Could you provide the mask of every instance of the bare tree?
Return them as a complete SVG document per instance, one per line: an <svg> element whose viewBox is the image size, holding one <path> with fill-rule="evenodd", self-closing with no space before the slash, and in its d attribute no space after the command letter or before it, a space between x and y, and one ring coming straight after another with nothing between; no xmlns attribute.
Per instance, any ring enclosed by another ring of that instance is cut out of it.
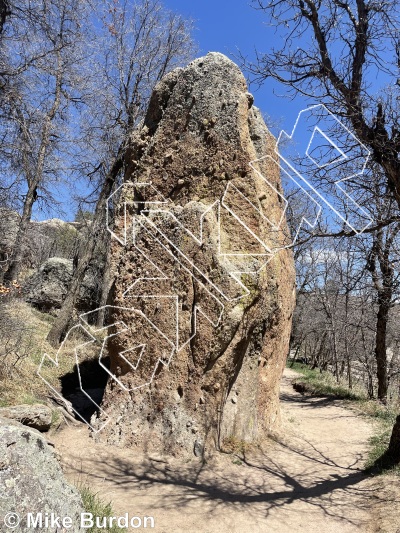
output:
<svg viewBox="0 0 400 533"><path fill-rule="evenodd" d="M394 198L400 208L400 134L399 127L400 109L398 105L400 84L399 70L400 60L399 0L391 0L385 3L366 0L254 0L255 7L268 15L275 28L282 30L281 45L264 54L259 52L254 62L243 61L258 82L271 78L287 86L292 94L300 94L315 101L320 101L354 131L360 141L370 149L374 164L379 166L386 181L385 196ZM392 245L399 231L396 226L385 233L376 226L371 232L376 230L368 258L368 265L378 297L378 310L375 335L375 355L378 367L379 389L378 394L381 399L386 398L387 377L386 344L389 311L393 298L393 285L396 274L390 257L393 253ZM393 430L391 447L400 446L400 423ZM387 221L380 221L381 225L391 224L391 213Z"/></svg>
<svg viewBox="0 0 400 533"><path fill-rule="evenodd" d="M376 331L375 354L377 366L378 388L378 398L385 403L387 395L388 378L387 369L387 331L389 320L389 313L394 303L394 297L396 293L396 285L398 288L398 272L396 272L396 267L393 261L393 248L400 230L400 225L397 224L385 230L382 229L376 232L373 238L373 243L368 262L368 269L370 270L377 297L378 309L376 323Z"/></svg>
<svg viewBox="0 0 400 533"><path fill-rule="evenodd" d="M367 369L369 379L371 371L376 367L377 389L378 397L382 402L386 402L389 381L388 350L393 348L395 332L390 325L392 312L398 301L400 285L399 255L400 237L400 224L396 222L380 226L379 222L399 217L397 203L391 195L387 193L387 184L384 176L376 166L368 174L368 196L364 206L376 219L377 224L372 230L360 235L329 236L322 234L299 245L296 255L298 267L298 274L302 288L308 290L314 309L316 300L320 302L319 313L324 313L323 326L316 335L318 342L313 349L320 354L319 339L330 341L329 349L332 355L329 359L333 361L333 371L337 378L342 372L339 365L347 365L347 375L350 386L352 379L350 350L355 356L354 341L357 337L360 346L364 346L364 355L358 359ZM368 352L374 355L373 367ZM329 335L321 335L321 331L329 331ZM361 307L368 307L368 312L364 313ZM373 390L373 382L368 390ZM357 332L356 323L361 330ZM392 330L389 337L390 326Z"/></svg>
<svg viewBox="0 0 400 533"><path fill-rule="evenodd" d="M377 2L369 0L254 0L255 7L267 15L277 31L285 30L275 41L283 43L267 53L258 53L255 61L248 61L243 57L244 63L257 82L272 78L288 87L289 91L321 102L350 126L361 141L371 150L374 161L382 167L390 190L400 207L400 142L398 97L400 88L399 68L400 60L399 1ZM373 76L377 81L372 84Z"/></svg>
<svg viewBox="0 0 400 533"><path fill-rule="evenodd" d="M106 203L108 198L121 178L124 168L125 154L130 133L142 118L155 84L169 71L177 66L185 63L193 57L194 49L191 33L191 23L180 16L166 10L158 0L143 0L134 4L125 1L121 4L110 2L106 3L102 20L107 32L103 35L106 41L99 39L100 48L96 50L97 66L96 71L101 80L97 79L97 93L87 115L88 119L84 129L97 157L87 162L88 173L98 184L98 195L92 224L87 238L76 260L76 266L69 291L57 318L48 336L49 343L57 345L65 332L73 312L80 285L94 254L96 243L102 242L107 245L107 234L105 226ZM105 301L111 280L107 278L107 269L105 269L102 301Z"/></svg>
<svg viewBox="0 0 400 533"><path fill-rule="evenodd" d="M82 52L82 36L81 27L86 15L84 2L80 0L45 0L39 4L35 4L35 17L31 12L29 19L23 18L15 23L14 30L2 43L3 54L7 52L17 63L5 81L0 114L0 130L1 140L0 159L8 181L5 185L16 187L22 206L22 212L17 235L4 277L5 282L10 282L18 277L24 252L23 245L35 202L53 201L47 184L61 180L66 165L64 156L68 145L70 109L79 98L78 89L81 78L80 67Z"/></svg>

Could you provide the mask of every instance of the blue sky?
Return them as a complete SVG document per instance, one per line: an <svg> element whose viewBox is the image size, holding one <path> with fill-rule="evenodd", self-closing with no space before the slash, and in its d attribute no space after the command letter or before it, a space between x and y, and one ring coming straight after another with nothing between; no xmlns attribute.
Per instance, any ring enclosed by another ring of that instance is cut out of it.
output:
<svg viewBox="0 0 400 533"><path fill-rule="evenodd" d="M222 52L236 62L239 51L250 58L254 58L256 49L261 52L266 51L272 47L276 38L280 33L280 28L269 27L265 24L266 18L261 12L252 8L248 0L163 0L165 7L194 20L195 31L193 37L199 48L198 56L204 55L211 51ZM260 108L272 133L277 136L281 129L291 132L299 111L306 107L306 103L299 98L293 101L277 95L285 93L286 88L269 79L261 88L255 87L250 87L250 91L254 94L256 106ZM54 190L55 196L60 199L64 213L60 213L57 209L42 211L35 205L33 219L42 220L51 217L59 217L73 220L77 209L76 205L67 200L68 193L62 185L59 191ZM283 35L286 28L282 28Z"/></svg>
<svg viewBox="0 0 400 533"><path fill-rule="evenodd" d="M240 52L250 59L254 59L256 50L261 53L281 44L280 38L287 33L287 29L284 25L272 27L267 24L267 18L266 14L251 7L250 0L163 0L165 7L194 20L195 31L193 36L199 47L198 55L204 55L211 51L222 52L234 61L239 62L238 56ZM250 85L250 91L254 94L256 106L260 108L266 120L267 125L274 135L278 136L281 130L291 133L299 112L306 107L318 102L307 101L300 96L293 100L283 96L287 92L287 88L272 80L268 80L260 87ZM66 218L73 219L76 210L76 206L63 201ZM49 214L34 212L38 219L48 218ZM65 196L65 191L61 191L61 196ZM58 212L49 216L59 216Z"/></svg>
<svg viewBox="0 0 400 533"><path fill-rule="evenodd" d="M191 18L195 21L195 32L194 37L199 45L199 54L203 55L211 51L221 52L234 60L239 50L253 59L255 49L261 52L270 49L280 32L280 28L273 28L266 25L266 16L261 12L252 8L248 0L164 0L164 5L168 8ZM277 95L284 93L285 88L268 80L260 89L253 87L249 88L255 97L255 105L260 108L263 114L271 117L271 129L275 135L282 127L287 131L291 131L299 111L305 107L304 101L297 99L293 102Z"/></svg>
<svg viewBox="0 0 400 533"><path fill-rule="evenodd" d="M271 27L267 23L267 15L261 11L254 9L251 5L251 0L163 0L165 7L194 20L195 31L193 36L199 47L198 55L204 55L211 51L222 52L234 61L239 62L238 56L240 52L251 60L255 58L255 50L261 53L266 52L281 44L281 37L287 33L287 29L284 25ZM250 91L254 94L256 106L260 108L265 118L267 125L274 135L278 136L281 130L291 133L299 112L309 105L316 103L298 96L293 100L283 96L289 91L286 86L280 85L272 80L268 80L260 87L250 85ZM63 199L64 216L69 219L73 219L76 209L75 204L66 201L67 192L63 190L55 195ZM34 217L40 219L61 215L55 209L53 213L38 212L36 205ZM377 89L380 84L377 79L372 78L371 82Z"/></svg>

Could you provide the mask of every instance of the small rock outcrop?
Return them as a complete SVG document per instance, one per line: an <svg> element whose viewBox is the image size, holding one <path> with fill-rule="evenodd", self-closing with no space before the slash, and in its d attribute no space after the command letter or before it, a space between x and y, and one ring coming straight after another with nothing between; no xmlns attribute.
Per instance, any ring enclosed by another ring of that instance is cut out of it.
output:
<svg viewBox="0 0 400 533"><path fill-rule="evenodd" d="M26 280L24 287L24 291L26 294L26 301L44 311L60 308L63 301L67 293L68 287L72 277L73 269L73 260L54 257L47 260L40 266L39 270Z"/></svg>
<svg viewBox="0 0 400 533"><path fill-rule="evenodd" d="M208 449L223 448L226 441L258 441L279 425L279 383L287 355L294 299L294 266L291 252L284 248L287 231L275 143L249 93L241 70L223 54L211 53L167 75L155 89L144 121L133 134L126 162L125 184L116 208L112 256L115 279L108 315L110 334L108 345L113 377L109 381L101 407L110 419L102 432L109 442L200 456Z"/></svg>
<svg viewBox="0 0 400 533"><path fill-rule="evenodd" d="M73 527L68 530L74 533L80 531L80 514L84 511L78 491L67 483L52 448L38 431L24 426L19 423L0 418L0 525L1 531L18 531L18 533L29 533L40 528L28 527L27 520L28 513L32 513L34 517L39 513L52 513L56 516L72 518ZM62 529L55 527L44 528L50 533L55 533ZM21 520L19 525L14 521L18 519L16 513Z"/></svg>
<svg viewBox="0 0 400 533"><path fill-rule="evenodd" d="M15 420L26 426L31 427L40 431L45 432L49 430L52 422L52 412L50 408L41 404L36 404L32 405L20 405L0 408L0 417L3 417L7 419Z"/></svg>
<svg viewBox="0 0 400 533"><path fill-rule="evenodd" d="M61 308L62 303L66 296L73 274L73 260L57 257L53 257L46 260L35 273L26 280L23 287L26 301L32 305L43 311L48 311ZM85 311L95 308L99 297L99 287L100 277L99 273L89 269L86 274L80 290L77 306L78 310Z"/></svg>
<svg viewBox="0 0 400 533"><path fill-rule="evenodd" d="M85 228L82 224L66 222L59 219L51 219L43 221L31 221L28 227L27 234L24 239L22 244L24 254L22 268L23 270L28 268L33 269L38 268L46 260L50 257L58 257L68 259L73 258L80 239ZM0 268L6 268L6 260L11 254L15 244L21 217L18 213L10 209L4 208L0 208Z"/></svg>

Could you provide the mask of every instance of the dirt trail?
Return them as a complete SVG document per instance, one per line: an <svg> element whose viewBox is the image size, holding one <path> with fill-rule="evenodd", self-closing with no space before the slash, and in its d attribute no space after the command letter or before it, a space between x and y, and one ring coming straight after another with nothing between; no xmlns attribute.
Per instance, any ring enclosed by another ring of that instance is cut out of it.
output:
<svg viewBox="0 0 400 533"><path fill-rule="evenodd" d="M86 427L65 429L52 438L62 458L68 477L74 481L86 483L107 500L111 500L117 515L128 512L132 516L154 516L156 532L163 533L290 533L303 532L346 533L370 531L371 507L376 499L376 487L360 471L366 456L367 442L372 433L372 427L364 418L353 411L342 407L340 402L325 398L304 397L292 389L291 381L298 374L286 368L282 383L281 392L284 438L250 454L239 464L236 456L221 454L205 465L195 458L188 462L151 456L139 456L131 450L108 447L96 443L88 435Z"/></svg>

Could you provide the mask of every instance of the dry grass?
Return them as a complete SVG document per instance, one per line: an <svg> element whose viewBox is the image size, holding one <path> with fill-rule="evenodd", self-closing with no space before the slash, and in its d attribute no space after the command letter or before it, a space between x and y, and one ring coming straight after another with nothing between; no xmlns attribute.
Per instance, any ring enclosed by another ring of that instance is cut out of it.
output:
<svg viewBox="0 0 400 533"><path fill-rule="evenodd" d="M45 339L55 318L48 314L39 312L21 300L16 299L10 301L1 309L3 318L6 314L8 319L12 319L12 324L20 324L23 329L23 335L21 335L21 327L7 333L8 337L18 343L18 352L24 356L19 359L10 357L6 367L4 358L0 363L0 406L39 403L45 403L49 392L48 385L36 374L44 354L48 354L55 361L56 352ZM76 362L75 358L74 349L77 339L70 339L65 343L62 355L58 359L58 365L53 364L49 359L44 362L41 372L43 376L55 389L60 390L59 378L65 374L72 371ZM94 353L88 350L83 355L84 359L93 357ZM4 344L0 337L0 347ZM18 338L16 337L18 329Z"/></svg>
<svg viewBox="0 0 400 533"><path fill-rule="evenodd" d="M35 311L24 302L14 299L1 306L2 320L11 325L2 334L2 343L3 349L1 365L2 377L0 384L0 404L5 405L13 405L21 403L36 403L44 392L44 383L35 375L42 355L49 347L44 339L50 327L49 321L44 319ZM14 345L17 352L21 357L19 361L15 353L5 353L6 339L9 345Z"/></svg>

